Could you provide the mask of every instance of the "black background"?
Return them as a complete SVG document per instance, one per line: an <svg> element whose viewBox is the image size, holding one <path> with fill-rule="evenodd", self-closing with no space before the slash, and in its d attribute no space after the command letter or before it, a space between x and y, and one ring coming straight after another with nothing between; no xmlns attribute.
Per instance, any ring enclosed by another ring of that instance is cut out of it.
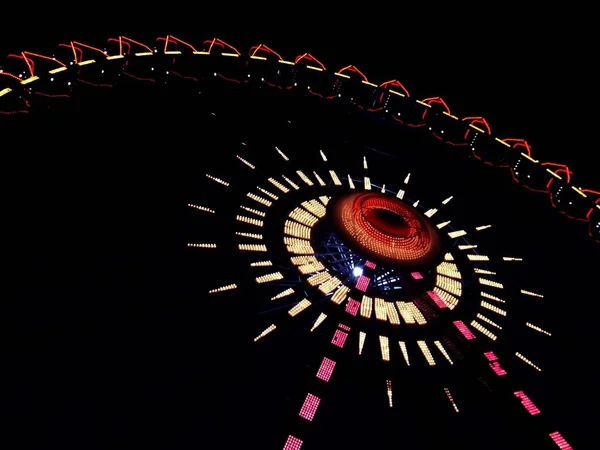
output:
<svg viewBox="0 0 600 450"><path fill-rule="evenodd" d="M144 117L139 115L124 130L117 118L102 124L134 151L121 164L111 145L112 140L87 123L71 137L67 127L52 131L53 121L46 129L57 141L47 148L33 135L22 147L13 141L4 156L7 238L10 249L9 285L16 287L6 300L4 342L9 354L6 413L19 444L11 448L79 447L132 448L142 442L164 448L227 448L227 439L252 444L257 436L274 434L274 447L280 446L282 431L271 408L286 405L287 378L296 368L283 357L280 372L265 378L243 370L270 361L276 354L303 350L275 346L259 358L240 342L233 356L226 353L228 345L216 345L230 329L255 330L241 313L232 315L219 334L203 337L194 318L208 312L192 300L195 294L189 284L200 268L184 264L185 223L189 220L179 206L187 201L193 186L177 180L177 171L191 140L184 132L160 142L177 147L176 162L167 163L145 151L153 145L152 137L122 139L125 132L135 133ZM598 171L591 162L594 147L592 69L586 25L559 12L546 11L544 23L514 15L475 18L466 13L461 20L432 20L421 14L402 15L376 7L361 19L323 19L318 12L297 13L289 27L280 21L262 18L242 28L231 25L234 18L221 27L205 17L189 33L176 26L166 31L191 42L217 35L240 48L263 41L287 58L308 51L333 66L356 65L376 82L398 77L416 97L442 96L457 115L484 115L499 136L527 138L538 159L568 163L584 187L598 188ZM531 277L557 287L552 304L556 337L547 359L555 372L548 381L557 413L578 436L571 439L580 448L593 448L595 381L593 362L595 307L592 279L598 268L598 253L575 226L563 226L564 217L547 215L558 224L542 228L524 202L505 212L529 230L515 238L538 266ZM47 30L31 29L31 18L9 35L3 30L2 48L12 51L24 48L32 51L74 37L85 42L121 32L139 40L162 33L134 32L143 25L112 26L117 32L72 31L61 21ZM342 393L334 396L346 409L375 429L380 419L363 411L374 403L367 389L354 406ZM238 408L226 392L229 385L248 392ZM259 393L276 391L252 417L248 402L261 403ZM356 439L354 448L384 448L382 444ZM331 428L350 427L345 420L331 420ZM481 425L474 435L487 436ZM339 431L329 433L333 444ZM531 195L526 201L545 201ZM213 304L210 313L221 313Z"/></svg>

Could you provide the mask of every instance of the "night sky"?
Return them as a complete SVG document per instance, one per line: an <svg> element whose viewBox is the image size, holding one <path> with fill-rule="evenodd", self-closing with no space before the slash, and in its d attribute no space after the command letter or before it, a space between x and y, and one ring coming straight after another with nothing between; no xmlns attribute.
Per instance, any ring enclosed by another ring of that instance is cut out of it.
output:
<svg viewBox="0 0 600 450"><path fill-rule="evenodd" d="M15 287L4 301L2 336L8 355L3 406L14 449L71 448L228 448L246 444L258 448L280 448L306 379L303 368L314 366L319 340L302 345L300 327L284 333L283 338L257 350L250 342L261 320L249 305L233 311L199 293L222 276L209 280L203 275L216 266L231 266L225 255L202 261L185 250L186 241L202 238L197 221L182 205L202 198L195 168L202 177L204 164L218 166L221 157L204 149L228 145L243 132L224 137L194 138L196 133L212 129L199 125L189 106L161 98L150 104L93 99L76 115L43 116L12 130L4 154L3 174L9 262L8 282ZM376 83L397 77L416 97L442 96L456 115L484 115L498 136L527 138L538 159L568 163L582 187L599 188L598 170L590 162L595 144L591 111L598 94L592 91L592 64L586 27L562 12L546 11L544 24L514 15L476 19L466 16L459 22L415 18L401 17L381 9L365 18L349 20L352 25L330 27L331 21L307 15L290 28L261 19L242 30L204 18L202 26L169 28L167 32L194 43L217 35L241 49L263 42L288 59L308 51L333 67L354 64ZM549 373L538 380L527 380L549 396L539 401L576 449L593 448L598 391L592 369L595 334L594 276L598 273L599 252L581 227L552 210L545 199L508 184L495 185L480 174L469 181L504 187L472 193L471 202L462 204L464 220L472 220L471 206L482 201L501 202L501 207L483 206L480 214L500 224L489 244L501 253L505 247L526 257L529 265L519 281L543 284L551 294L545 317L556 336L540 345L540 357ZM355 387L377 383L382 373L349 359L354 372L346 373L330 391L314 427L310 448L387 448L404 427L414 429L448 416L423 406L404 413L401 425L383 409L378 413L380 389ZM147 43L164 32L136 32L137 26L111 25L109 32L69 32L66 26L42 35L23 30L0 34L2 54L23 49L42 52L56 43L73 39L97 45L118 32ZM470 448L493 447L485 422L474 410L448 426L455 429L454 445L476 435ZM417 448L443 444L445 437L428 435ZM457 190L478 191L466 182L454 181ZM483 414L502 415L491 406L481 406ZM341 411L356 419L356 424L337 416ZM363 420L365 430L348 432ZM508 438L503 444L524 448ZM530 372L514 367L526 379ZM128 100L140 102L139 92ZM520 433L514 427L506 436ZM387 428L377 436L381 423Z"/></svg>

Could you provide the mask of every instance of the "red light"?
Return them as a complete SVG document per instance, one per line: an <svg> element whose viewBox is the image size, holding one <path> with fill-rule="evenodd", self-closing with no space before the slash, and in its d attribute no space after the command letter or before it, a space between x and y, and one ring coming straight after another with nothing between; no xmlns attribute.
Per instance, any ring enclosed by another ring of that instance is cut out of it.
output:
<svg viewBox="0 0 600 450"><path fill-rule="evenodd" d="M203 46L209 43L208 50L208 54L212 52L214 47L219 47L222 53L234 53L238 55L238 56L242 54L234 47L220 39L216 38L210 40L204 40Z"/></svg>
<svg viewBox="0 0 600 450"><path fill-rule="evenodd" d="M489 365L496 374L496 375L501 376L503 376L507 374L506 370L505 370L500 366L499 362L493 362L489 364Z"/></svg>
<svg viewBox="0 0 600 450"><path fill-rule="evenodd" d="M356 285L356 289L357 289L363 292L367 292L366 291L370 282L370 278L363 275L361 275L358 279Z"/></svg>
<svg viewBox="0 0 600 450"><path fill-rule="evenodd" d="M488 135L491 135L491 129L487 121L482 117L466 117L461 120L465 121L469 121L469 124L475 126L480 129L484 129L485 132L486 130ZM472 129L469 127L466 132L464 137L465 141L468 137Z"/></svg>
<svg viewBox="0 0 600 450"><path fill-rule="evenodd" d="M358 311L360 307L360 302L357 301L353 299L349 298L346 307L345 311L350 314L354 316L356 316Z"/></svg>
<svg viewBox="0 0 600 450"><path fill-rule="evenodd" d="M346 72L355 73L365 81L368 82L368 80L366 76L358 69L354 66L353 65L349 65L339 70L338 73L343 74Z"/></svg>
<svg viewBox="0 0 600 450"><path fill-rule="evenodd" d="M326 70L326 67L320 61L310 54L308 53L304 53L296 58L295 60L295 64L299 64L301 61L306 60L308 63L308 65L313 65L310 63L313 63L323 70Z"/></svg>
<svg viewBox="0 0 600 450"><path fill-rule="evenodd" d="M376 264L370 261L366 261L365 266L366 267L373 269L377 268L376 267Z"/></svg>
<svg viewBox="0 0 600 450"><path fill-rule="evenodd" d="M533 403L526 394L525 395L523 391L518 391L513 393L515 396L520 399L522 404L531 415L536 415L540 413L541 412Z"/></svg>
<svg viewBox="0 0 600 450"><path fill-rule="evenodd" d="M326 382L330 380L331 376L336 364L336 362L326 357L324 357L318 370L316 377Z"/></svg>
<svg viewBox="0 0 600 450"><path fill-rule="evenodd" d="M458 320L459 321L454 321L453 323L467 340L471 340L477 338L462 321Z"/></svg>
<svg viewBox="0 0 600 450"><path fill-rule="evenodd" d="M349 334L345 332L338 329L335 332L332 340L332 344L341 348L343 348L344 345L348 335Z"/></svg>
<svg viewBox="0 0 600 450"><path fill-rule="evenodd" d="M289 435L287 440L283 448L283 450L300 450L302 446L303 442L302 440L291 435Z"/></svg>
<svg viewBox="0 0 600 450"><path fill-rule="evenodd" d="M524 139L516 138L505 138L501 140L505 142L506 143L511 143L512 147L512 148L517 149L531 157L531 148L529 144Z"/></svg>
<svg viewBox="0 0 600 450"><path fill-rule="evenodd" d="M405 266L414 270L429 266L437 260L441 252L441 241L436 227L427 217L420 214L417 210L398 199L389 197L384 194L371 192L354 192L336 199L330 205L335 225L340 233L360 251L368 256L371 261L383 260L387 263L399 266Z"/></svg>
<svg viewBox="0 0 600 450"><path fill-rule="evenodd" d="M491 351L487 352L485 352L484 355L490 362L497 361L498 359L496 355Z"/></svg>
<svg viewBox="0 0 600 450"><path fill-rule="evenodd" d="M250 48L250 56L261 56L256 53L262 52L276 56L278 60L283 60L283 58L276 52L265 45L263 44L259 44L258 46L254 46Z"/></svg>
<svg viewBox="0 0 600 450"><path fill-rule="evenodd" d="M436 293L432 291L428 291L427 294L439 308L443 309L449 307L447 305L441 297Z"/></svg>
<svg viewBox="0 0 600 450"><path fill-rule="evenodd" d="M557 445L560 449L567 450L573 450L572 448L567 442L561 435L559 432L553 432L549 434L549 435Z"/></svg>
<svg viewBox="0 0 600 450"><path fill-rule="evenodd" d="M403 91L406 96L406 97L410 97L410 95L407 89L397 80L391 80L381 84L380 87L385 88L399 88Z"/></svg>
<svg viewBox="0 0 600 450"><path fill-rule="evenodd" d="M306 398L301 408L299 415L303 418L309 421L312 421L321 400L320 398L310 393L308 393Z"/></svg>

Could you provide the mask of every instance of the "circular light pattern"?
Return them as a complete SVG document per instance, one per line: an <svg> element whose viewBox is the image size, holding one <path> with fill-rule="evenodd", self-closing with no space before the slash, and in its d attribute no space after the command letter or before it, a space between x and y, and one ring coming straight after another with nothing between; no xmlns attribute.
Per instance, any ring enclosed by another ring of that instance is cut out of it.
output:
<svg viewBox="0 0 600 450"><path fill-rule="evenodd" d="M442 244L438 231L429 219L412 207L399 200L380 193L366 192L358 192L346 195L332 201L329 206L332 213L332 219L340 232L359 251L375 261L415 271L428 268L440 261L442 253Z"/></svg>
<svg viewBox="0 0 600 450"><path fill-rule="evenodd" d="M318 310L309 332L321 326L335 350L353 347L361 357L367 353L366 341L372 339L378 343L380 363L404 370L423 364L432 367L444 364L458 368L469 369L460 363L468 357L485 363L488 376L506 376L507 372L491 345L500 338L510 308L502 292L506 286L514 292L509 280L499 281L496 271L487 266L490 257L475 252L478 246L463 238L473 230L451 230L443 239L440 234L450 221L431 221L438 209L433 207L423 212L404 202L409 176L397 191L375 184L365 175L361 184L349 175L347 186L332 168L318 166L311 172L305 171L306 161L296 167L292 156L275 146L271 156L287 163L285 175L273 175L249 190L247 185L256 178L228 174L229 167L220 168L218 175L206 174L206 180L218 189L246 193L235 219L240 228L224 242L218 242L223 222L218 222L209 241L188 244L194 251L217 252L235 242L239 257L231 266L246 262L253 272L252 285L234 269L227 272L232 277L227 283L209 287L208 294L219 295L252 289L254 302L278 303L277 311L285 311L255 334L254 341L260 341L308 309ZM440 98L417 102L423 112L399 121L400 107L392 119L419 128L431 117L457 121ZM352 65L332 74L334 95L326 97L308 88L308 93L323 98L340 98L355 89L351 76L360 75L359 87L380 88L371 83ZM191 48L194 56L209 55L215 46L222 49L220 56L231 61L243 59L237 50L215 38L201 51L173 38L170 43L178 42ZM336 369L336 355L328 347L314 378L316 383L328 382ZM276 56L277 74L304 59L312 64L301 67L313 75L325 72L325 67L310 55L304 55L293 63ZM303 402L298 402L299 418L312 422L322 399L309 391ZM219 215L218 196L207 190L202 205L188 204L201 214ZM404 102L408 96L383 83L379 102L387 114L390 100ZM241 163L245 170L258 171L259 164L245 142L233 161ZM390 369L390 375L380 387L386 391L389 407L393 407L393 387L405 372ZM158 51L137 42L119 38L119 46L142 45L144 50L128 56L135 59L155 56ZM467 131L472 149L476 138L487 139L490 135L470 121ZM532 416L539 412L522 390L514 393ZM303 438L291 434L282 448L288 450L303 448ZM71 43L78 73L97 61L78 59L75 43ZM512 355L535 371L543 370L518 350ZM324 236L318 226L325 221L331 222L339 235ZM456 413L461 397L451 395L451 386L442 389ZM240 85L246 82L222 74L217 67L213 77ZM251 65L268 58L256 54L260 47L254 47L249 58ZM122 72L132 79L155 84L153 78ZM551 333L528 321L522 325L544 335ZM519 288L517 295L543 297L535 292ZM170 36L164 39L164 54L179 55L181 50L167 52ZM32 73L30 78L18 82L20 86L36 82L40 79ZM293 88L268 82L261 76L261 83L284 90ZM517 165L525 158L535 164L528 151L519 155ZM49 72L67 75L66 64ZM126 56L121 52L106 61L122 61ZM263 161L263 170L273 172L271 161ZM191 83L199 81L198 77L177 75ZM499 148L512 147L505 141L496 139ZM446 251L443 244L446 239L451 242L452 251ZM514 257L502 257L501 262L521 261ZM573 189L576 194L587 199L585 191ZM558 443L562 437L554 432L549 434ZM322 150L318 150L325 164L329 161ZM6 88L0 95L12 94L13 88ZM363 155L363 169L368 170L367 160ZM81 78L78 82L101 86ZM481 226L472 231L482 231L490 226ZM432 109L442 103L444 111ZM329 245L327 255L319 249ZM172 76L178 72L164 71L166 75ZM397 81L392 87L403 89ZM264 46L269 57L274 54ZM450 196L439 207L448 203Z"/></svg>

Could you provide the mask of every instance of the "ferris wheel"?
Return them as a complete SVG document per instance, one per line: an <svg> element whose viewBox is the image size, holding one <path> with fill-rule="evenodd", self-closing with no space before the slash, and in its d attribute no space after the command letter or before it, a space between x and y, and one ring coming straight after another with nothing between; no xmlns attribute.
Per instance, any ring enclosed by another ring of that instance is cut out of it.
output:
<svg viewBox="0 0 600 450"><path fill-rule="evenodd" d="M414 394L420 379L427 379L434 394L451 414L460 414L470 398L479 396L464 385L466 374L476 381L477 388L496 393L534 423L540 446L571 448L553 422L536 421L543 411L509 369L518 364L533 376L544 370L536 361L535 348L506 337L507 329L532 334L538 344L553 334L532 312L542 306L546 286L522 284L515 272L526 271L528 262L518 254L501 254L485 237L496 227L452 208L458 200L445 167L452 160L466 161L470 168L491 166L509 174L517 185L546 195L555 209L585 226L592 240L600 240L600 191L577 186L572 172L567 165L537 160L526 140L495 137L484 117L457 117L440 96L416 100L399 80L375 83L353 65L333 70L307 52L290 61L263 44L243 52L216 37L195 45L169 35L147 44L120 35L97 47L75 41L62 44L50 55L25 51L9 56L0 74L0 110L7 121L61 108L76 99L131 90L149 100L151 91L203 99L203 110L220 140L218 149L200 136L189 148L203 153L203 166L198 168L198 190L190 194L188 206L193 229L187 246L194 258L219 261L211 272L203 274L198 290L207 301L224 302L224 317L228 308L247 308L256 330L248 339L257 347L278 339L308 339L315 349L300 397L289 401L294 414L277 448L292 450L317 448L318 439L309 429L327 402L329 388L348 367L350 356L378 368L379 407L395 410ZM415 148L414 139L431 139L432 151ZM262 130L256 122L266 108L272 122ZM412 140L393 142L397 134L408 134ZM386 150L370 143L385 140Z"/></svg>

